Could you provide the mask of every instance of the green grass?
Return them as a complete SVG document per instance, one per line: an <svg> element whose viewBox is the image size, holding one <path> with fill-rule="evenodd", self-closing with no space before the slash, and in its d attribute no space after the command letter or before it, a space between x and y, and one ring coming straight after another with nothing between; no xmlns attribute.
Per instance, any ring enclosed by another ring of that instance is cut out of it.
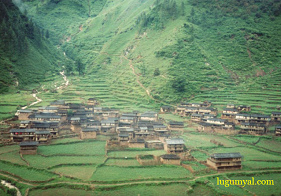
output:
<svg viewBox="0 0 281 196"><path fill-rule="evenodd" d="M127 157L135 158L138 155L157 155L157 156L161 155L166 154L166 151L162 150L152 150L150 151L113 151L108 153L108 157L118 157L122 158Z"/></svg>
<svg viewBox="0 0 281 196"><path fill-rule="evenodd" d="M104 162L105 158L105 157L101 155L102 156L59 156L45 157L38 155L24 155L25 160L27 160L30 164L30 166L36 168L43 169L60 165L61 164L69 165L74 164L99 164Z"/></svg>
<svg viewBox="0 0 281 196"><path fill-rule="evenodd" d="M0 149L0 154L7 153L13 151L18 151L19 153L19 146L17 145L10 145L6 146L1 146Z"/></svg>
<svg viewBox="0 0 281 196"><path fill-rule="evenodd" d="M105 142L103 141L86 141L88 142L84 142L69 144L64 144L45 146L39 146L38 151L38 153L41 153L45 155L104 155L105 153L105 148L104 150Z"/></svg>
<svg viewBox="0 0 281 196"><path fill-rule="evenodd" d="M261 141L258 142L257 145L258 146L268 149L272 151L279 152L281 152L281 142L274 140L266 138L262 138Z"/></svg>
<svg viewBox="0 0 281 196"><path fill-rule="evenodd" d="M52 169L52 171L53 171L60 174L73 177L84 180L88 180L92 177L93 173L96 169L96 167L95 165L87 166L80 165L78 166L66 166Z"/></svg>
<svg viewBox="0 0 281 196"><path fill-rule="evenodd" d="M168 166L146 167L135 167L129 168L113 166L103 166L98 168L91 178L91 180L100 181L123 181L128 180L157 179L166 178L170 179L177 178L185 178L192 177L192 174L187 170L182 167L178 166L174 166L166 167Z"/></svg>
<svg viewBox="0 0 281 196"><path fill-rule="evenodd" d="M72 196L81 195L92 196L90 195L97 196L101 196L108 195L106 196L114 195L118 196L127 195L141 195L152 196L161 194L162 195L179 196L186 195L186 191L189 187L188 185L182 184L170 184L166 185L144 185L130 186L126 186L118 187L107 190L100 190L88 191L71 189L63 188L53 188L45 190L31 190L30 192L30 196L43 195L41 196L56 195L62 195Z"/></svg>
<svg viewBox="0 0 281 196"><path fill-rule="evenodd" d="M209 159L209 156L207 154L200 151L192 151L191 154L193 157L200 161L206 161L208 157Z"/></svg>
<svg viewBox="0 0 281 196"><path fill-rule="evenodd" d="M105 165L112 166L120 166L124 167L129 166L140 166L139 162L135 159L108 159L105 164Z"/></svg>
<svg viewBox="0 0 281 196"><path fill-rule="evenodd" d="M27 165L25 164L27 163L22 160L18 151L12 151L14 152L5 153L0 155L0 160L2 160L17 164L22 165Z"/></svg>
<svg viewBox="0 0 281 196"><path fill-rule="evenodd" d="M37 181L43 181L48 180L54 177L56 177L57 176L53 174L46 171L37 170L23 166L19 166L6 163L2 162L0 162L0 166L1 170L6 171L21 177L22 178L26 180Z"/></svg>

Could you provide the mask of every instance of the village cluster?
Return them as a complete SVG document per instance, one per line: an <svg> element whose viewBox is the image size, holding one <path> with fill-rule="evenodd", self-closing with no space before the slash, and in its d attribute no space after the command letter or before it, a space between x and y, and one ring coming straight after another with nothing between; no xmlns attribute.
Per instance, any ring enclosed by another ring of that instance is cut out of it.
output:
<svg viewBox="0 0 281 196"><path fill-rule="evenodd" d="M184 130L184 123L175 121L167 122L160 118L158 112L147 112L141 113L137 111L126 113L121 113L116 109L100 107L98 101L93 98L89 98L86 104L81 104L67 103L62 100L52 102L49 106L39 108L36 110L19 110L18 119L21 122L10 130L11 141L20 143L20 154L36 154L38 144L48 144L50 140L70 130L82 139L96 139L97 135L103 135L110 136L111 139L107 140L106 145L107 149L141 148L164 149L167 154L157 157L163 164L173 164L180 165L181 160L186 160L188 156L184 140L172 132L177 133ZM198 123L198 131L214 132L226 134L235 134L239 132L251 134L265 134L269 125L273 123L280 123L281 112L275 112L270 116L255 114L251 114L241 113L244 111L248 112L252 109L248 106L236 106L229 104L223 111L221 118L217 118L218 113L217 109L213 108L211 102L206 101L203 103L183 103L175 109L169 106L161 106L160 113L174 112L182 116L190 116L191 120ZM235 169L241 169L242 155L238 152L232 153L216 153L210 156L206 163L211 167L218 170ZM280 126L276 126L276 135L280 135ZM235 125L240 125L241 129L235 129Z"/></svg>

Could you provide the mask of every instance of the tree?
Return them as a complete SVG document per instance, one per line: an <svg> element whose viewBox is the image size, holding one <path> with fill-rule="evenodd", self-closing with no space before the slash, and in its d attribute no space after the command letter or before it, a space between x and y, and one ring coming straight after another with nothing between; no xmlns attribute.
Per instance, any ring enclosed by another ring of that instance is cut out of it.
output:
<svg viewBox="0 0 281 196"><path fill-rule="evenodd" d="M159 68L156 68L154 71L154 76L159 76L160 75L160 71Z"/></svg>
<svg viewBox="0 0 281 196"><path fill-rule="evenodd" d="M79 74L80 75L84 74L85 69L85 65L82 63L80 59L79 59L76 61L77 65L77 70Z"/></svg>
<svg viewBox="0 0 281 196"><path fill-rule="evenodd" d="M45 37L48 39L49 37L49 31L47 29Z"/></svg>

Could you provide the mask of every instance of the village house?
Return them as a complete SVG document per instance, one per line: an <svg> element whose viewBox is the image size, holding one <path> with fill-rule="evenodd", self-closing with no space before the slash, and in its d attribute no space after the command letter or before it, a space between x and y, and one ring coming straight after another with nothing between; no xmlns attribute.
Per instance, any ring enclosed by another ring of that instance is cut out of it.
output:
<svg viewBox="0 0 281 196"><path fill-rule="evenodd" d="M186 114L185 115L186 106L184 106L180 105L182 106L177 106L176 110L175 108L175 113L179 114L181 116L185 116Z"/></svg>
<svg viewBox="0 0 281 196"><path fill-rule="evenodd" d="M185 109L184 116L190 116L192 114L197 114L199 112L199 108L197 107L186 107Z"/></svg>
<svg viewBox="0 0 281 196"><path fill-rule="evenodd" d="M57 113L59 109L58 107L52 106L45 106L47 107L42 107L38 108L38 111L36 112L41 113Z"/></svg>
<svg viewBox="0 0 281 196"><path fill-rule="evenodd" d="M267 126L268 126L270 121L271 121L271 117L269 115L255 114L251 114L250 118L250 122L255 123L261 123L266 125Z"/></svg>
<svg viewBox="0 0 281 196"><path fill-rule="evenodd" d="M265 124L255 123L248 122L246 123L241 123L240 130L241 133L254 134L260 134L258 135L265 134L267 131L267 129Z"/></svg>
<svg viewBox="0 0 281 196"><path fill-rule="evenodd" d="M35 139L35 131L37 130L33 129L11 129L10 132L10 136L12 141L15 142L30 141L34 141Z"/></svg>
<svg viewBox="0 0 281 196"><path fill-rule="evenodd" d="M121 142L128 142L130 138L130 135L129 134L125 132L122 132L118 134L118 141Z"/></svg>
<svg viewBox="0 0 281 196"><path fill-rule="evenodd" d="M57 115L54 113L40 113L38 114L33 114L28 117L30 121L59 121L61 120L61 116Z"/></svg>
<svg viewBox="0 0 281 196"><path fill-rule="evenodd" d="M180 157L175 154L164 154L166 155L161 155L160 157L160 161L162 164L175 165L180 165L181 162Z"/></svg>
<svg viewBox="0 0 281 196"><path fill-rule="evenodd" d="M20 145L20 154L25 155L33 155L37 154L37 152L38 142L36 141L23 141L25 142L21 142Z"/></svg>
<svg viewBox="0 0 281 196"><path fill-rule="evenodd" d="M232 109L236 108L234 104L227 104L226 108L232 108Z"/></svg>
<svg viewBox="0 0 281 196"><path fill-rule="evenodd" d="M237 124L246 123L244 122L249 122L250 120L250 114L246 114L240 113L238 114L236 114L235 119L235 123Z"/></svg>
<svg viewBox="0 0 281 196"><path fill-rule="evenodd" d="M19 110L18 120L25 121L25 120L29 120L29 118L28 117L33 114L33 111L31 110Z"/></svg>
<svg viewBox="0 0 281 196"><path fill-rule="evenodd" d="M147 148L160 150L164 149L164 147L163 143L159 140L149 140L145 142L145 147Z"/></svg>
<svg viewBox="0 0 281 196"><path fill-rule="evenodd" d="M92 105L86 105L85 107L85 111L90 111L94 112L94 107L96 106Z"/></svg>
<svg viewBox="0 0 281 196"><path fill-rule="evenodd" d="M30 128L30 121L21 121L20 124L19 128L20 126L20 129L22 129Z"/></svg>
<svg viewBox="0 0 281 196"><path fill-rule="evenodd" d="M120 118L119 122L124 123L132 124L137 122L135 121L138 120L134 117L130 116L123 116L123 114Z"/></svg>
<svg viewBox="0 0 281 196"><path fill-rule="evenodd" d="M207 123L215 125L224 125L226 121L227 120L216 118L209 118L208 120L207 118Z"/></svg>
<svg viewBox="0 0 281 196"><path fill-rule="evenodd" d="M202 114L191 114L191 120L195 122L200 122L202 120L203 116Z"/></svg>
<svg viewBox="0 0 281 196"><path fill-rule="evenodd" d="M119 111L115 109L103 108L102 107L102 112L101 112L104 119L109 118L109 117L114 118L119 117Z"/></svg>
<svg viewBox="0 0 281 196"><path fill-rule="evenodd" d="M134 130L135 132L134 128L128 128L118 127L117 130L118 135L120 133L127 133L129 135L129 139L133 139L134 137Z"/></svg>
<svg viewBox="0 0 281 196"><path fill-rule="evenodd" d="M169 132L166 126L162 124L163 125L153 125L153 129L156 134L156 135L161 136L159 135L167 134Z"/></svg>
<svg viewBox="0 0 281 196"><path fill-rule="evenodd" d="M93 98L89 98L87 101L87 104L90 105L99 105L99 103L97 99Z"/></svg>
<svg viewBox="0 0 281 196"><path fill-rule="evenodd" d="M238 115L238 110L235 108L224 108L221 116L222 119L227 119L231 121L234 121L236 116L237 113Z"/></svg>
<svg viewBox="0 0 281 196"><path fill-rule="evenodd" d="M161 106L160 111L160 113L169 113L175 110L174 109L172 106L163 105L165 106Z"/></svg>
<svg viewBox="0 0 281 196"><path fill-rule="evenodd" d="M207 160L207 164L213 168L217 170L231 170L242 169L242 163L241 165L242 159L242 155L239 153L214 153L216 154L212 154Z"/></svg>
<svg viewBox="0 0 281 196"><path fill-rule="evenodd" d="M131 148L145 148L145 140L143 139L134 139L129 141L129 145L127 145Z"/></svg>
<svg viewBox="0 0 281 196"><path fill-rule="evenodd" d="M206 107L199 107L198 110L198 112L196 113L204 115L206 114L210 114L217 115L217 109L216 108Z"/></svg>
<svg viewBox="0 0 281 196"><path fill-rule="evenodd" d="M35 131L35 140L41 144L42 143L48 143L51 137L51 135L50 131L49 131L43 130L45 131Z"/></svg>
<svg viewBox="0 0 281 196"><path fill-rule="evenodd" d="M84 140L85 139L96 139L97 133L99 130L98 128L82 128L80 132L80 139Z"/></svg>
<svg viewBox="0 0 281 196"><path fill-rule="evenodd" d="M164 149L167 153L180 153L184 152L184 150L185 144L183 139L181 138L173 138L171 139L167 139L165 140Z"/></svg>
<svg viewBox="0 0 281 196"><path fill-rule="evenodd" d="M279 123L280 121L281 123L281 112L272 112L271 115L271 121Z"/></svg>
<svg viewBox="0 0 281 196"><path fill-rule="evenodd" d="M277 136L281 136L281 125L279 125L275 127L275 135Z"/></svg>
<svg viewBox="0 0 281 196"><path fill-rule="evenodd" d="M216 118L216 115L210 114L204 114L202 118L202 121L207 121L207 119L212 118Z"/></svg>
<svg viewBox="0 0 281 196"><path fill-rule="evenodd" d="M141 120L139 121L157 121L158 119L158 113L154 112L146 112L141 114L139 119Z"/></svg>
<svg viewBox="0 0 281 196"><path fill-rule="evenodd" d="M184 123L183 122L171 121L170 123L169 121L168 128L168 129L176 131L179 130L183 130L184 126Z"/></svg>
<svg viewBox="0 0 281 196"><path fill-rule="evenodd" d="M64 100L57 100L55 101L50 103L50 106L57 107L61 109L68 109L69 108L66 104Z"/></svg>
<svg viewBox="0 0 281 196"><path fill-rule="evenodd" d="M251 106L244 105L240 105L236 107L238 108L237 109L239 112L242 111L248 112L251 111Z"/></svg>

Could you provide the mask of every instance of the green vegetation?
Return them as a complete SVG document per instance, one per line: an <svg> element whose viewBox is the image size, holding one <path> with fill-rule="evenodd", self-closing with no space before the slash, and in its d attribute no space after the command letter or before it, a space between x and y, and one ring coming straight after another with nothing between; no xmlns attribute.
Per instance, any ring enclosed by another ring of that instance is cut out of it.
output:
<svg viewBox="0 0 281 196"><path fill-rule="evenodd" d="M38 151L38 153L40 153L44 155L80 155L78 154L87 155L104 155L105 153L105 148L104 150L105 144L105 142L101 141L91 141L87 142L83 142L66 144L60 144L48 146L39 146Z"/></svg>
<svg viewBox="0 0 281 196"><path fill-rule="evenodd" d="M149 151L145 150L139 151L127 150L129 151L112 151L108 153L108 156L111 157L118 157L122 158L126 157L130 158L128 157L134 158L138 155L149 155L147 154L154 155L161 155L166 154L166 151L162 150L154 150Z"/></svg>
<svg viewBox="0 0 281 196"><path fill-rule="evenodd" d="M166 166L144 167L130 167L124 168L126 167L108 166L104 166L97 168L97 169L90 180L101 181L121 181L132 180L153 179L162 179L183 178L187 178L192 177L192 174L187 170L182 167L176 166Z"/></svg>

